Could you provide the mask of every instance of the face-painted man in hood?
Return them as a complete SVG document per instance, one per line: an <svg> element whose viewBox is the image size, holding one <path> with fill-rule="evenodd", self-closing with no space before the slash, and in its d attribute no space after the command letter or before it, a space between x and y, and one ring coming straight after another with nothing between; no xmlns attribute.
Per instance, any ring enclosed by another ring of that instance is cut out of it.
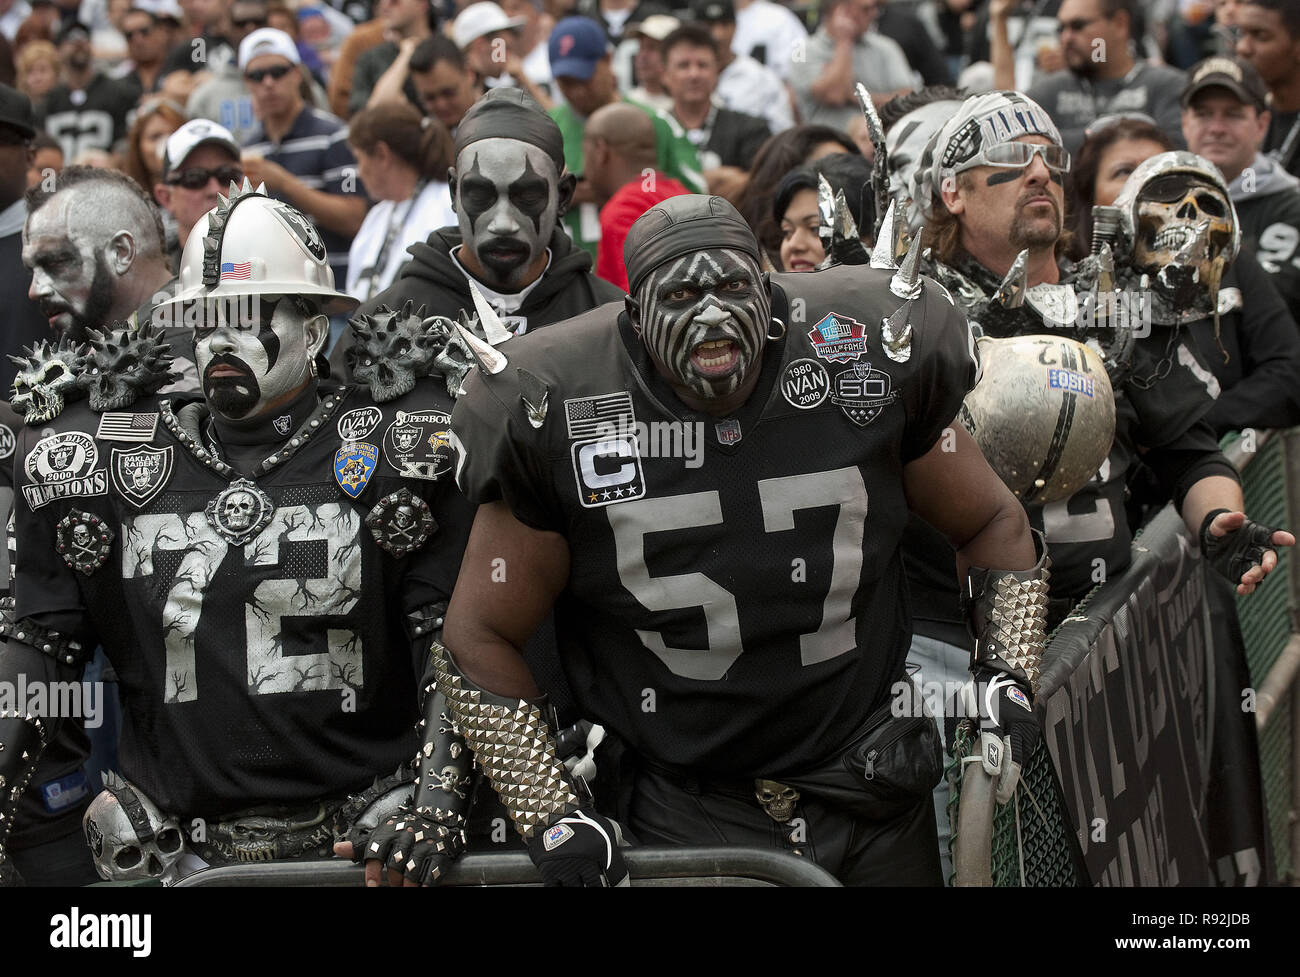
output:
<svg viewBox="0 0 1300 977"><path fill-rule="evenodd" d="M770 287L759 269L754 238L736 211L719 198L709 198L706 207L697 196L668 200L632 227L625 246L631 292L627 310L657 368L685 404L714 413L727 413L743 402L754 388L771 319Z"/></svg>
<svg viewBox="0 0 1300 977"><path fill-rule="evenodd" d="M518 293L537 280L545 270L549 259L547 245L574 192L577 178L564 172L562 137L557 125L524 94L514 89L494 89L466 114L457 132L455 166L448 172L463 243L453 254L467 272L497 293Z"/></svg>

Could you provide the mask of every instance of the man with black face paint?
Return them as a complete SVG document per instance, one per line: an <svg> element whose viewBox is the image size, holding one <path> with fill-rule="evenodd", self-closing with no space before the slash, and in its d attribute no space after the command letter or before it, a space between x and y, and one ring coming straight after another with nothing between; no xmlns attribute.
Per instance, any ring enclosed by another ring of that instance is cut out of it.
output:
<svg viewBox="0 0 1300 977"><path fill-rule="evenodd" d="M941 287L914 278L903 301L890 292L890 273L862 267L767 277L760 272L758 243L740 215L722 198L683 194L654 206L633 226L624 248L631 293L624 308L611 305L497 350L507 358L468 380L452 419L461 450L458 484L480 506L436 656L455 719L512 814L548 884L617 884L627 873L614 845L625 823L640 843L770 846L812 858L848 884L939 884L931 790L941 772L934 722L891 718L892 696L911 638L898 544L908 510L916 511L950 534L974 580L1023 601L1025 619L1012 624L980 596L974 615L1028 652L1041 648L1045 565L1022 511L953 418L979 370L966 324ZM585 715L604 724L617 751L598 759L598 810L555 772L552 745L537 725L493 737L497 714L540 714L536 687L518 652L519 643L554 605L565 670ZM880 323L902 307L912 327L908 343L886 345ZM487 583L496 557L511 568L510 592ZM1006 649L988 667L1020 674ZM959 451L943 451L944 433L957 438Z"/></svg>
<svg viewBox="0 0 1300 977"><path fill-rule="evenodd" d="M438 718L446 708L427 677L429 636L438 633L473 512L452 484L447 385L408 369L365 388L317 380L330 315L352 310L357 303L337 291L320 234L301 212L246 185L198 221L185 246L176 296L159 310L191 328L203 395L156 396L169 364L144 334L91 345L86 362L71 365L88 387L87 403L72 403L76 386L46 382L22 401L29 425L18 435L16 520L24 555L0 678L76 679L88 650L100 644L121 677L124 720L119 759L128 787L111 789L91 803L87 831L101 876L119 879L184 874L207 863L331 857L332 851L367 862L367 877L377 884L384 866L397 884L432 883L463 847L470 774L467 749ZM54 720L0 715L0 777L24 786L56 728ZM139 798L155 835L156 865L118 861L111 819L133 794ZM421 322L387 316L369 332L422 338ZM4 868L9 792L0 797L0 872ZM184 853L172 819L206 828L201 838L186 830ZM251 808L267 826L249 829ZM402 370L395 352L386 366Z"/></svg>
<svg viewBox="0 0 1300 977"><path fill-rule="evenodd" d="M362 308L365 312L383 305L395 309L408 300L434 314L456 319L462 312L475 315L470 288L471 280L512 332L519 334L566 319L621 297L623 292L592 274L591 256L575 247L559 223L572 198L576 179L564 169L563 143L558 126L526 94L514 88L493 89L465 114L455 137L455 163L448 175L459 226L436 230L425 243L409 247L412 260L402 268L395 283ZM351 369L345 354L351 342L345 333L330 356L334 371Z"/></svg>

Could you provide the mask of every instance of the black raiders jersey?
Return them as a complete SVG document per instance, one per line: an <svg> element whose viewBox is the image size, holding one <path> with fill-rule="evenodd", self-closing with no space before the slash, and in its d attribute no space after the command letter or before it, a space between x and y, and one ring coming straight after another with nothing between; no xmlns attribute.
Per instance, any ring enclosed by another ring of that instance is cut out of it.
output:
<svg viewBox="0 0 1300 977"><path fill-rule="evenodd" d="M16 613L90 646L101 642L119 677L124 716L120 753L122 772L168 812L205 818L266 803L292 804L357 791L410 758L417 745L418 681L428 653L406 635L407 615L449 599L473 512L454 487L447 397L443 381L425 380L403 397L378 406L359 388L320 384L318 405L294 431L286 422L283 443L246 479L213 454L205 401L193 395L137 402L130 410L93 415L84 404L72 404L52 423L20 434L15 507L22 556L16 580Z"/></svg>
<svg viewBox="0 0 1300 977"><path fill-rule="evenodd" d="M110 151L127 133L126 119L135 104L135 97L130 87L103 74L96 74L83 91L73 91L62 85L55 88L46 99L43 127L48 134L60 142L66 164L76 163L86 150Z"/></svg>
<svg viewBox="0 0 1300 977"><path fill-rule="evenodd" d="M881 320L901 303L888 290L890 273L857 267L773 278L774 315L789 323L784 338L768 343L756 392L736 414L723 419L688 411L656 373L624 314L612 304L499 347L510 362L501 373L471 376L452 416L462 455L457 479L471 502L504 500L522 523L566 536L572 558L568 586L554 609L561 657L579 709L605 724L654 761L732 776L766 776L797 771L841 746L902 674L911 631L898 549L907 512L901 469L927 452L951 422L978 372L974 343L964 320L940 286L928 281L913 310L914 335L906 361L890 360L880 345Z"/></svg>

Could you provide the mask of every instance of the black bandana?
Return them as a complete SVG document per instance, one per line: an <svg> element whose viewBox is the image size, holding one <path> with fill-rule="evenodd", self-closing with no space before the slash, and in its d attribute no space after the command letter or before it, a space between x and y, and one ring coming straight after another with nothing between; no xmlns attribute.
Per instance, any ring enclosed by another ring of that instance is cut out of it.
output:
<svg viewBox="0 0 1300 977"><path fill-rule="evenodd" d="M531 97L519 89L509 88L494 88L480 99L467 111L457 128L454 146L457 159L467 145L483 139L500 138L524 141L536 146L548 154L555 164L557 173L563 173L565 165L563 138L558 126Z"/></svg>

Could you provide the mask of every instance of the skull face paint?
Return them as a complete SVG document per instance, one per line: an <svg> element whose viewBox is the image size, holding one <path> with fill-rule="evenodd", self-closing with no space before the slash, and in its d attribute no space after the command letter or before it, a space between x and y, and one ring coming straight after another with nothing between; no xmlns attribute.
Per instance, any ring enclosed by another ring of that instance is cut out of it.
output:
<svg viewBox="0 0 1300 977"><path fill-rule="evenodd" d="M649 274L637 288L641 334L652 358L667 376L703 399L716 399L736 391L757 367L771 318L770 300L756 262L746 254L731 249L700 250L666 262Z"/></svg>
<svg viewBox="0 0 1300 977"><path fill-rule="evenodd" d="M247 316L238 316L239 302L213 302L197 320L203 324L195 327L195 354L205 396L213 410L230 419L242 419L257 416L309 380L309 364L316 351L308 336L307 323L314 317L306 314L292 301L263 298L258 304L259 314L256 322L247 322Z"/></svg>
<svg viewBox="0 0 1300 977"><path fill-rule="evenodd" d="M557 220L559 177L554 163L543 150L523 141L501 138L474 141L459 154L453 180L458 221L465 247L469 249L490 280L485 283L501 292L519 291L529 268L544 253Z"/></svg>
<svg viewBox="0 0 1300 977"><path fill-rule="evenodd" d="M102 250L103 241L98 249L86 231L75 227L72 212L66 199L52 201L29 217L23 232L22 261L34 273L28 296L38 303L56 335L69 337L77 341L84 341L86 329L105 325L112 307L117 281Z"/></svg>

